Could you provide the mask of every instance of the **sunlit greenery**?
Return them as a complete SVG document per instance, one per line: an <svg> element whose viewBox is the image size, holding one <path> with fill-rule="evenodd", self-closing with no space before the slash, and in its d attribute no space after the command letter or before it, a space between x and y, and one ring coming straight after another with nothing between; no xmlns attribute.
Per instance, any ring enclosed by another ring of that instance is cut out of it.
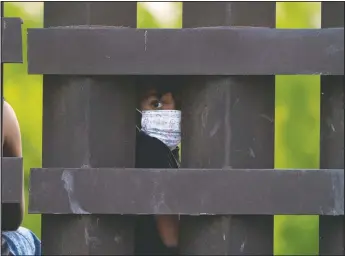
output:
<svg viewBox="0 0 345 256"><path fill-rule="evenodd" d="M318 168L319 156L320 85L319 76L276 76L276 119L275 142L275 168ZM4 92L6 98L13 106L18 116L22 131L25 172L25 183L27 192L29 168L41 166L42 141L42 76L34 75L27 75L27 66L26 55L24 54L24 65L16 64L6 64L4 68L4 79L5 83ZM318 216L275 216L275 255L316 255L318 251ZM277 2L277 28L314 28L320 26L321 4L316 2ZM24 20L23 31L24 53L26 52L26 28L42 27L43 22L42 3L19 3L5 2L5 16L20 17ZM181 3L174 2L174 12L176 16L176 20L169 23L164 23L151 12L146 5L138 4L138 27L144 28L163 27L181 27L182 16ZM31 229L40 236L40 215L25 215L24 226Z"/></svg>

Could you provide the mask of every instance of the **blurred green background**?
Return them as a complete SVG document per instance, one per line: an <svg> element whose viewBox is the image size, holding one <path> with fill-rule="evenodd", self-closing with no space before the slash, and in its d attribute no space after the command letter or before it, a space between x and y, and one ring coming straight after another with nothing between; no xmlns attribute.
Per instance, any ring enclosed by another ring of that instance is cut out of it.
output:
<svg viewBox="0 0 345 256"><path fill-rule="evenodd" d="M319 168L319 162L320 80L319 76L305 76L276 76L275 168ZM41 167L42 127L42 76L36 75L27 75L27 64L26 55L24 54L24 64L4 64L4 95L7 101L12 105L16 112L21 126L25 171L26 197L28 188L29 167ZM318 216L275 216L275 255L318 255ZM321 23L321 2L277 2L277 17L276 22L277 28L319 28ZM182 4L178 2L147 2L138 4L138 28L180 28L182 23ZM24 22L22 27L23 35L24 53L26 52L26 29L43 27L43 2L5 2L5 17L21 17ZM32 230L39 236L41 235L40 226L40 215L27 215L26 213L23 226Z"/></svg>

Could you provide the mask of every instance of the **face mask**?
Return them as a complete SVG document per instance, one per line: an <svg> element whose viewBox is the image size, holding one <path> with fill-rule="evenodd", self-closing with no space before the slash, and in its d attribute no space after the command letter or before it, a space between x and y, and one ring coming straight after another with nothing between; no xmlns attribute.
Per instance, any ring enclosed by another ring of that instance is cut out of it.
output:
<svg viewBox="0 0 345 256"><path fill-rule="evenodd" d="M141 124L143 133L144 131L148 135L156 138L160 140L172 150L177 147L181 140L181 111L177 110L152 110L148 111L142 111L142 117Z"/></svg>

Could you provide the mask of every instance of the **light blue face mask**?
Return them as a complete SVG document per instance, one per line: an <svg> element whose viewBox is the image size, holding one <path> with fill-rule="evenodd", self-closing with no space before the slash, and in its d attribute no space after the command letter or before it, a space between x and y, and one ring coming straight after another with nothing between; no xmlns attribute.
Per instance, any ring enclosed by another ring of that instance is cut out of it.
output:
<svg viewBox="0 0 345 256"><path fill-rule="evenodd" d="M151 110L147 111L141 111L142 116L141 123L142 128L141 130L148 135L156 138L160 140L172 150L176 148L179 144L181 140L181 111L177 110Z"/></svg>

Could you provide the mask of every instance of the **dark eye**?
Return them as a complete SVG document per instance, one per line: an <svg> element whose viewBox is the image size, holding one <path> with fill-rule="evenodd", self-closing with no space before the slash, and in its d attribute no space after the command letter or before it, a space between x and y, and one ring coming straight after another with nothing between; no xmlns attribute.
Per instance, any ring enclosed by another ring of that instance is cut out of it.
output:
<svg viewBox="0 0 345 256"><path fill-rule="evenodd" d="M162 103L160 101L156 100L151 103L154 108L161 108L162 107Z"/></svg>

